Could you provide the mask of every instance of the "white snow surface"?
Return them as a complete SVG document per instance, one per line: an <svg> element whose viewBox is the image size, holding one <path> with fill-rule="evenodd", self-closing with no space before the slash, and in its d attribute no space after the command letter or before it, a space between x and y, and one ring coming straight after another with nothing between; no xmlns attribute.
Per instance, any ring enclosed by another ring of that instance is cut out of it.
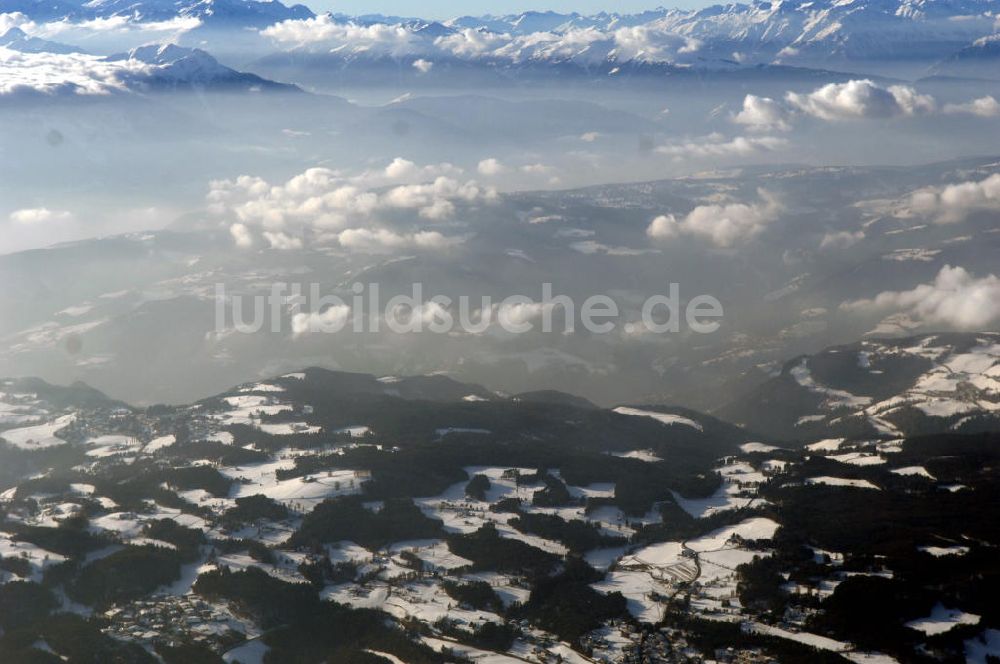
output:
<svg viewBox="0 0 1000 664"><path fill-rule="evenodd" d="M612 409L617 413L622 415L644 417L651 418L665 425L681 425L693 428L699 431L703 431L703 426L697 422L689 418L679 415L639 409L630 407L622 406Z"/></svg>
<svg viewBox="0 0 1000 664"><path fill-rule="evenodd" d="M848 487L870 489L879 490L879 487L866 480L850 479L825 476L821 476L806 479L805 482L808 485L825 485L841 487Z"/></svg>
<svg viewBox="0 0 1000 664"><path fill-rule="evenodd" d="M928 617L911 621L905 624L909 628L919 631L929 636L945 633L960 625L975 625L979 623L980 616L945 607L942 603L937 603Z"/></svg>

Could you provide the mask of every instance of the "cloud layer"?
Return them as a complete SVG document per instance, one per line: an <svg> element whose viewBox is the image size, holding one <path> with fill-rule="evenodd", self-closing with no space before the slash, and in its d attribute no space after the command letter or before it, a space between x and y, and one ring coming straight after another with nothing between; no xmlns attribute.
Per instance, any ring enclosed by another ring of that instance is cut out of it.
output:
<svg viewBox="0 0 1000 664"><path fill-rule="evenodd" d="M148 74L152 69L149 65L132 60L109 61L101 57L81 54L23 53L0 47L0 96L23 94L39 94L52 95L61 94L106 95L126 90L129 77Z"/></svg>
<svg viewBox="0 0 1000 664"><path fill-rule="evenodd" d="M412 64L422 73L428 73L437 59L477 59L518 63L548 60L567 61L583 64L633 61L654 62L669 62L678 57L696 52L702 46L699 41L654 24L602 29L594 26L574 27L558 31L542 31L520 34L468 27L437 36L411 25L379 23L364 25L350 21L345 22L329 15L322 15L314 18L282 21L261 31L262 35L283 46L316 49L345 54L362 54L419 58Z"/></svg>

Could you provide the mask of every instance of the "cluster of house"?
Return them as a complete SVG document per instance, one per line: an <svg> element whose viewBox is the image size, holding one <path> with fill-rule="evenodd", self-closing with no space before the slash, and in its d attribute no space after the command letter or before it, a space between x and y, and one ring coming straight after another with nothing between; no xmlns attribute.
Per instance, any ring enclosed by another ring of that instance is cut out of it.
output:
<svg viewBox="0 0 1000 664"><path fill-rule="evenodd" d="M163 643L173 645L183 642L204 643L222 648L244 638L236 629L238 623L227 610L192 596L157 595L108 610L104 615L108 622L105 632L115 637L144 644Z"/></svg>

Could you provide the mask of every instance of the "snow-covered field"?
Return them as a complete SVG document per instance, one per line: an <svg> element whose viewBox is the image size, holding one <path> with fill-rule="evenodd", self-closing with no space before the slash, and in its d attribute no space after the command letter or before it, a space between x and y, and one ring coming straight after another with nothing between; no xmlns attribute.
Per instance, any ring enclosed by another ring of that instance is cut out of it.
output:
<svg viewBox="0 0 1000 664"><path fill-rule="evenodd" d="M959 610L946 607L939 602L933 609L929 616L906 623L907 627L931 636L944 633L960 625L975 625L979 623L980 616L963 612Z"/></svg>
<svg viewBox="0 0 1000 664"><path fill-rule="evenodd" d="M923 477L932 481L937 479L932 475L922 466L908 466L891 470L890 472L902 476L919 477Z"/></svg>
<svg viewBox="0 0 1000 664"><path fill-rule="evenodd" d="M804 482L808 485L824 485L842 487L861 488L879 490L879 487L867 480L850 479L827 476L818 476L820 477L807 478Z"/></svg>
<svg viewBox="0 0 1000 664"><path fill-rule="evenodd" d="M622 415L651 418L665 425L680 425L690 427L702 431L703 428L701 424L689 418L678 415L645 410L629 407L622 406L614 409L614 412Z"/></svg>
<svg viewBox="0 0 1000 664"><path fill-rule="evenodd" d="M744 546L743 541L766 540L772 538L778 527L778 523L766 518L751 518L734 525L721 528L686 542L664 542L645 547L623 556L603 580L591 586L602 593L619 592L626 598L630 613L640 621L656 623L663 617L663 598L672 596L681 585L697 580L702 588L700 595L691 605L696 612L724 613L723 600L738 608L739 602L736 596L736 568L753 560L754 556L767 556L767 551L752 550Z"/></svg>
<svg viewBox="0 0 1000 664"><path fill-rule="evenodd" d="M676 501L685 511L695 518L703 518L721 511L744 508L756 502L756 486L766 481L766 477L746 462L726 464L714 470L723 477L723 482L713 495L706 498L688 499L675 492L673 494Z"/></svg>
<svg viewBox="0 0 1000 664"><path fill-rule="evenodd" d="M43 549L33 544L15 540L10 533L0 532L0 558L20 558L26 560L31 565L32 573L31 580L38 582L42 580L42 572L49 567L63 562L67 559L60 555ZM4 582L10 580L10 575L4 572L0 572L0 579Z"/></svg>
<svg viewBox="0 0 1000 664"><path fill-rule="evenodd" d="M67 442L55 434L72 423L76 418L76 414L66 414L44 424L3 431L0 436L11 445L25 449L40 449L63 444Z"/></svg>
<svg viewBox="0 0 1000 664"><path fill-rule="evenodd" d="M938 546L927 546L917 547L921 550L935 557L954 556L959 556L964 555L970 551L969 547L956 545L944 547Z"/></svg>

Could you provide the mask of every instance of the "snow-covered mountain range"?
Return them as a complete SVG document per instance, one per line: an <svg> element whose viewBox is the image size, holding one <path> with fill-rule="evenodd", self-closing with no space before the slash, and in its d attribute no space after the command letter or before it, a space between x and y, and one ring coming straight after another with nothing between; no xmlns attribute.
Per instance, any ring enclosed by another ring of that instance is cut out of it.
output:
<svg viewBox="0 0 1000 664"><path fill-rule="evenodd" d="M295 86L278 83L263 78L251 73L240 72L221 64L211 55L203 50L181 47L174 44L152 44L133 49L126 53L109 56L107 61L142 63L148 66L135 82L145 90L180 89L210 89L218 91L296 91Z"/></svg>
<svg viewBox="0 0 1000 664"><path fill-rule="evenodd" d="M62 21L70 22L111 19L117 17L130 19L147 24L181 18L196 19L203 23L221 26L229 25L234 27L265 26L280 20L308 18L314 16L313 12L303 5L286 6L280 2L262 2L254 0L177 0L93 0L86 2L78 0L4 0L0 13L21 14L37 22Z"/></svg>
<svg viewBox="0 0 1000 664"><path fill-rule="evenodd" d="M775 63L865 70L875 62L911 62L926 65L949 57L997 31L997 4L989 0L964 0L941 2L898 0L787 2L778 1L714 6L699 10L662 9L629 15L603 13L591 15L532 12L508 16L462 17L441 23L378 16L356 17L333 15L284 22L263 31L281 45L303 47L334 42L344 53L372 52L505 61L520 63L543 61L553 63L570 61L587 63L666 62L705 66Z"/></svg>
<svg viewBox="0 0 1000 664"><path fill-rule="evenodd" d="M18 27L13 27L0 36L0 47L23 53L49 53L64 54L80 52L79 48L69 45L30 36Z"/></svg>
<svg viewBox="0 0 1000 664"><path fill-rule="evenodd" d="M138 0L55 1L7 0L0 9L0 26L21 27L25 39L41 40L70 33L78 40L100 39L131 30L139 37L158 31L187 46L208 46L215 53L240 53L246 63L277 50L280 57L264 64L287 66L280 56L293 57L297 66L391 64L402 73L431 80L464 67L478 71L509 68L563 71L570 67L590 76L673 73L675 66L720 69L774 64L916 78L930 73L991 78L991 45L1000 25L1000 8L995 0L822 0L794 2L756 0L748 4L718 5L697 10L661 8L634 14L530 12L500 16L463 16L443 21L375 14L355 16L336 13L316 14L306 6L248 0Z"/></svg>

